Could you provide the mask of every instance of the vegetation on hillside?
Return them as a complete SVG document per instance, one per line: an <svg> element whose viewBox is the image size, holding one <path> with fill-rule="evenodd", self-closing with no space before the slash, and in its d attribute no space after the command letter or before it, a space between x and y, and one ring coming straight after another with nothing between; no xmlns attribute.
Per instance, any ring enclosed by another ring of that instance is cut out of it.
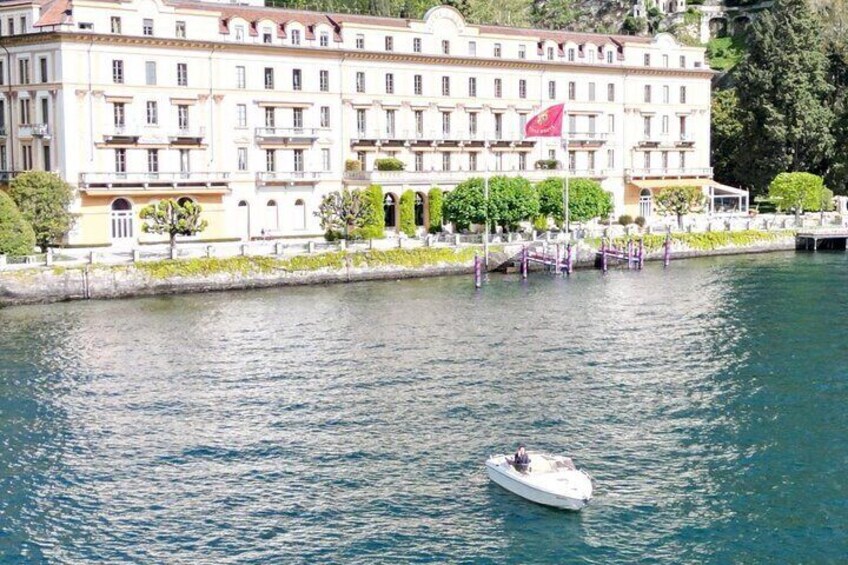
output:
<svg viewBox="0 0 848 565"><path fill-rule="evenodd" d="M741 61L745 51L745 39L743 35L739 34L733 36L721 37L712 39L706 44L707 51L706 53L709 64L712 69L720 71L728 71Z"/></svg>

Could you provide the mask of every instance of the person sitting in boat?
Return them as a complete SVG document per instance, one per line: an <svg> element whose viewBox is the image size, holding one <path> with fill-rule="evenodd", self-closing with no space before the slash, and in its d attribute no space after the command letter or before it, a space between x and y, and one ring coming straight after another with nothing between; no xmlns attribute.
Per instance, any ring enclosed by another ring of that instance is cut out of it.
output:
<svg viewBox="0 0 848 565"><path fill-rule="evenodd" d="M516 470L522 473L527 473L529 470L530 462L530 458L526 451L525 444L520 444L516 453L513 458L513 465L515 466Z"/></svg>

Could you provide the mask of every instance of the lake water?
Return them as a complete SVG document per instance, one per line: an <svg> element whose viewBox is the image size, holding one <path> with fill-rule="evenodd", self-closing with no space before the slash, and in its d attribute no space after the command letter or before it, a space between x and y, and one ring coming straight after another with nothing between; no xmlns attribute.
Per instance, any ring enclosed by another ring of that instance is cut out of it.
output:
<svg viewBox="0 0 848 565"><path fill-rule="evenodd" d="M572 278L496 276L478 293L469 277L373 283L0 309L0 562L283 563L809 563L846 562L848 546L848 255L777 254L673 262L669 270L650 264L643 272L578 272ZM488 481L482 463L489 454L513 449L520 440L534 448L569 453L596 479L596 499L581 514L552 510L522 500Z"/></svg>

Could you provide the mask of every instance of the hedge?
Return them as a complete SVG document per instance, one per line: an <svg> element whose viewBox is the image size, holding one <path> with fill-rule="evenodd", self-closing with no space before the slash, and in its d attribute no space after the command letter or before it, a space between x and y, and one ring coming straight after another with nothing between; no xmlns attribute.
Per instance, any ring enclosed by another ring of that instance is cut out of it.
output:
<svg viewBox="0 0 848 565"><path fill-rule="evenodd" d="M438 187L432 187L428 194L429 233L438 233L442 231L443 221L443 191Z"/></svg>
<svg viewBox="0 0 848 565"><path fill-rule="evenodd" d="M0 254L12 256L26 256L33 254L36 243L36 237L32 228L25 220L12 199L7 193L0 191Z"/></svg>
<svg viewBox="0 0 848 565"><path fill-rule="evenodd" d="M401 196L399 201L400 211L400 231L410 237L414 237L416 233L415 218L415 193L411 190L406 190Z"/></svg>
<svg viewBox="0 0 848 565"><path fill-rule="evenodd" d="M371 204L371 211L362 228L359 229L355 235L364 239L381 239L385 237L385 217L383 199L383 191L381 186L376 184L364 189L364 194Z"/></svg>

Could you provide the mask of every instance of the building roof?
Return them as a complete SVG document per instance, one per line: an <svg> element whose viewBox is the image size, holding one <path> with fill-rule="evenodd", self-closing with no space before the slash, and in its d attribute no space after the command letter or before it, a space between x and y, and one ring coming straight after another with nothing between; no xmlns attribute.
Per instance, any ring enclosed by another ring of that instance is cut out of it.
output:
<svg viewBox="0 0 848 565"><path fill-rule="evenodd" d="M41 6L41 15L38 21L34 25L34 27L41 27L59 25L72 22L72 0L35 0L35 3Z"/></svg>

